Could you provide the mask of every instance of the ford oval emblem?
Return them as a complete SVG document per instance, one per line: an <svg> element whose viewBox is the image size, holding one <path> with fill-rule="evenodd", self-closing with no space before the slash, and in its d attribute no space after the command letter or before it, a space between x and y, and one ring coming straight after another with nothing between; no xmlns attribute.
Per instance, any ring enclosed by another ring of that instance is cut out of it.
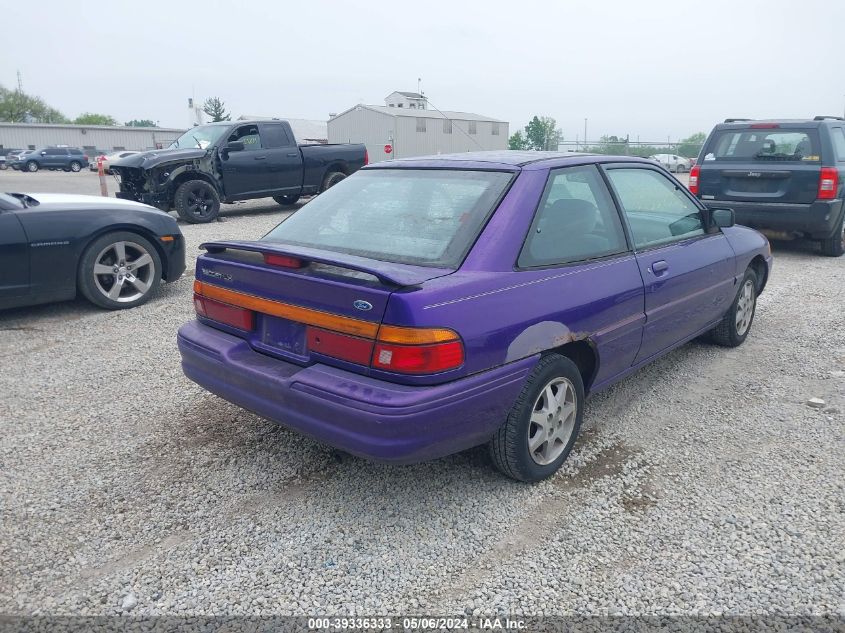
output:
<svg viewBox="0 0 845 633"><path fill-rule="evenodd" d="M364 311L368 311L373 308L372 304L367 301L361 299L354 301L353 305L356 309Z"/></svg>

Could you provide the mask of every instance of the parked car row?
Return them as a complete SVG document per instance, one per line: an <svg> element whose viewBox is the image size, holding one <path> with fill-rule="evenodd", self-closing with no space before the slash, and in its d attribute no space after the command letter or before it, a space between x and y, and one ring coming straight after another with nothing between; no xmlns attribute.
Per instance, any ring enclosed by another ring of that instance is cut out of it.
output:
<svg viewBox="0 0 845 633"><path fill-rule="evenodd" d="M403 463L427 460L486 443L495 465L508 477L531 482L551 476L565 461L580 431L585 399L697 336L731 348L743 344L751 330L759 294L764 291L774 263L767 237L735 220L819 239L826 255L841 255L844 247L845 121L829 116L809 121L731 121L715 126L691 172L689 191L653 159L525 152L485 152L403 159L335 172L336 161L357 154L356 146L328 146L322 152L290 144L277 122L239 122L197 127L170 150L120 158L111 167L121 178L121 199L16 194L0 196L0 261L0 307L73 297L77 292L105 308L131 307L147 300L159 282L176 280L185 268L184 240L174 218L130 197L168 209L171 201L185 220L202 222L222 201L262 195L321 193L263 237L251 240L206 242L196 264L193 301L197 318L180 329L177 338L185 376L222 398L345 451L368 458Z"/></svg>
<svg viewBox="0 0 845 633"><path fill-rule="evenodd" d="M31 172L36 172L41 169L58 170L78 172L89 165L89 158L81 149L72 147L58 146L52 146L31 150L20 150L7 153L6 158L6 166L16 170Z"/></svg>

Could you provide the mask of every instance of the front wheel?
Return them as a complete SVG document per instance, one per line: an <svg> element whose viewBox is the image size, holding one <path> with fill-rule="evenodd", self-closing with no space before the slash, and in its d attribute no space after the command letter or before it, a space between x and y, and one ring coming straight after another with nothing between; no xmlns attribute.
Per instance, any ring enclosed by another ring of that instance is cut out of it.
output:
<svg viewBox="0 0 845 633"><path fill-rule="evenodd" d="M750 331L756 309L758 282L756 273L750 268L745 273L735 299L719 324L711 333L712 340L718 344L727 347L737 347L744 342Z"/></svg>
<svg viewBox="0 0 845 633"><path fill-rule="evenodd" d="M584 386L579 368L568 358L555 354L543 357L528 378L506 421L496 432L489 444L492 461L503 474L520 481L533 482L547 478L557 471L569 455L578 435L582 421L584 405Z"/></svg>
<svg viewBox="0 0 845 633"><path fill-rule="evenodd" d="M39 164L34 161L30 161L26 163L26 170L29 172L33 173L38 171L39 169Z"/></svg>
<svg viewBox="0 0 845 633"><path fill-rule="evenodd" d="M76 161L72 161L69 166L70 167L70 171L77 173L81 170L82 166L80 162Z"/></svg>
<svg viewBox="0 0 845 633"><path fill-rule="evenodd" d="M94 304L107 309L122 309L134 307L146 302L155 291L160 283L162 268L161 260L154 246L145 238L132 232L120 231L103 235L88 246L80 261L77 280L79 289L86 298Z"/></svg>
<svg viewBox="0 0 845 633"><path fill-rule="evenodd" d="M291 195L274 196L273 199L278 204L283 207L292 206L299 200L300 196L291 194Z"/></svg>
<svg viewBox="0 0 845 633"><path fill-rule="evenodd" d="M845 213L839 223L838 228L831 237L821 241L821 249L823 254L830 257L839 257L845 254Z"/></svg>
<svg viewBox="0 0 845 633"><path fill-rule="evenodd" d="M218 217L220 208L220 198L215 188L205 180L191 180L181 184L177 189L174 198L174 205L180 218L189 223L205 223L213 221Z"/></svg>

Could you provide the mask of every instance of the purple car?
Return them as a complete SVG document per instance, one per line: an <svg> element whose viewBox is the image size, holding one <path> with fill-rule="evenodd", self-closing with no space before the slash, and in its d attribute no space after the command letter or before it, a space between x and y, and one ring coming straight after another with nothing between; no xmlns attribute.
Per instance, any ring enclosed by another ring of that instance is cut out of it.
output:
<svg viewBox="0 0 845 633"><path fill-rule="evenodd" d="M194 301L198 319L182 327L177 338L186 376L222 398L347 452L378 460L406 463L435 458L487 443L497 468L517 480L535 481L552 475L568 456L580 429L585 399L691 339L706 334L719 345L739 346L750 333L757 297L765 286L773 263L767 239L755 231L735 225L731 209L707 209L659 165L640 158L525 152L485 152L384 162L363 169L317 197L258 241L211 242L197 262Z"/></svg>

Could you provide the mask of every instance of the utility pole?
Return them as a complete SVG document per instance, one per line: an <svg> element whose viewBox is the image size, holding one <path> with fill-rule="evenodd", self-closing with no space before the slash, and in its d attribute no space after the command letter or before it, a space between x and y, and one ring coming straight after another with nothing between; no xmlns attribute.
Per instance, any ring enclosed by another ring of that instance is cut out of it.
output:
<svg viewBox="0 0 845 633"><path fill-rule="evenodd" d="M587 141L587 134L588 118L585 117L584 122L584 142L585 150L588 146Z"/></svg>
<svg viewBox="0 0 845 633"><path fill-rule="evenodd" d="M22 75L20 70L17 70L17 88L19 93L23 93Z"/></svg>

